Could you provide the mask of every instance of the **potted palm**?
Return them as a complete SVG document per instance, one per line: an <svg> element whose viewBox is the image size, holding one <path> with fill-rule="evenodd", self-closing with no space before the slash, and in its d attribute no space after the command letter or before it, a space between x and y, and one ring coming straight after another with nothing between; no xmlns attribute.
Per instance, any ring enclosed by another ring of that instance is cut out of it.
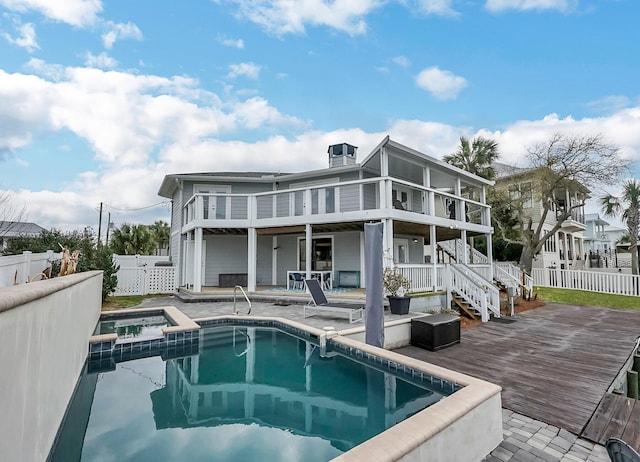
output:
<svg viewBox="0 0 640 462"><path fill-rule="evenodd" d="M383 284L385 292L389 301L391 314L407 314L409 311L410 302L411 298L405 295L410 288L410 280L403 275L402 273L398 272L396 268L386 267L383 273Z"/></svg>

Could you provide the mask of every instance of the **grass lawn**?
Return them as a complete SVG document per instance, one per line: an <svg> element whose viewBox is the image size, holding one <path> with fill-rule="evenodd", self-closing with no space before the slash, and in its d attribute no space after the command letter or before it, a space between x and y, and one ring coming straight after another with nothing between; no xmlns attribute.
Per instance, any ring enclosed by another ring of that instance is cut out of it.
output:
<svg viewBox="0 0 640 462"><path fill-rule="evenodd" d="M615 295L596 292L585 291L569 289L561 289L541 287L535 286L533 295L537 294L538 298L547 302L553 302L576 305L583 305L631 309L640 310L640 297L632 296Z"/></svg>
<svg viewBox="0 0 640 462"><path fill-rule="evenodd" d="M131 295L129 296L108 296L106 300L102 304L102 311L116 310L134 307L141 303L144 299L157 297L162 295Z"/></svg>

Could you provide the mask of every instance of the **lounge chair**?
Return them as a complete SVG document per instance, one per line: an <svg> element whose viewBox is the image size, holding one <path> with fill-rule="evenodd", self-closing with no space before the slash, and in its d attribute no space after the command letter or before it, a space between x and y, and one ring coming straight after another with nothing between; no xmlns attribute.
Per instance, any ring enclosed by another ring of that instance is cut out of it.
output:
<svg viewBox="0 0 640 462"><path fill-rule="evenodd" d="M349 322L352 323L362 320L364 315L364 306L360 304L339 303L329 302L326 297L318 280L316 279L305 279L305 283L312 297L312 301L308 304L304 306L303 313L304 318L317 313L307 315L307 310L322 310L326 311L347 313L349 316Z"/></svg>

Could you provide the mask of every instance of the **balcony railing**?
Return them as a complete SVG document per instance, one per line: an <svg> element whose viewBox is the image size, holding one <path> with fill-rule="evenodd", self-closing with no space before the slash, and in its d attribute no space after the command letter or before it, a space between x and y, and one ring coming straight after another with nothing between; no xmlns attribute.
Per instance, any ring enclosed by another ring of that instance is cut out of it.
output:
<svg viewBox="0 0 640 462"><path fill-rule="evenodd" d="M303 188L296 188L252 194L202 193L194 194L184 206L183 225L191 224L195 221L205 220L209 226L245 226L256 225L277 219L279 223L286 224L305 220L295 220L296 217L315 216L336 220L357 218L357 214L377 219L376 211L387 216L391 212L395 213L398 219L411 219L411 214L427 215L459 222L464 222L489 226L490 222L488 205L461 197L447 192L387 178L375 178ZM403 202L396 198L402 196Z"/></svg>

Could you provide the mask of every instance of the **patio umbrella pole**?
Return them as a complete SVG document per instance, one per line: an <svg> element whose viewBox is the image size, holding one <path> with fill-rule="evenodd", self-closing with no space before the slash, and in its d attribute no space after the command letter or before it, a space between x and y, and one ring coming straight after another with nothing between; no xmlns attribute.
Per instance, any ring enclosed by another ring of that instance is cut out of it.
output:
<svg viewBox="0 0 640 462"><path fill-rule="evenodd" d="M365 265L366 269L365 276L366 297L365 312L365 340L367 344L380 347L384 347L384 324L383 301L383 287L382 283L383 275L383 223L366 223L364 226L365 247Z"/></svg>

